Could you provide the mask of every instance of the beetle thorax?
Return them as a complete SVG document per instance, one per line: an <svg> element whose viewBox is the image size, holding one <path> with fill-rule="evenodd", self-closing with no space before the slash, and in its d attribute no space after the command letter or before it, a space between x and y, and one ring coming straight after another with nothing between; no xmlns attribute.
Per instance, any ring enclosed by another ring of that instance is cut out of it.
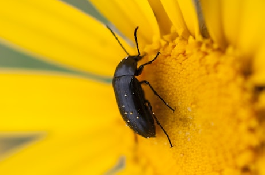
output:
<svg viewBox="0 0 265 175"><path fill-rule="evenodd" d="M115 71L114 77L125 76L134 76L137 70L137 62L140 58L140 56L129 56L125 58L120 62Z"/></svg>

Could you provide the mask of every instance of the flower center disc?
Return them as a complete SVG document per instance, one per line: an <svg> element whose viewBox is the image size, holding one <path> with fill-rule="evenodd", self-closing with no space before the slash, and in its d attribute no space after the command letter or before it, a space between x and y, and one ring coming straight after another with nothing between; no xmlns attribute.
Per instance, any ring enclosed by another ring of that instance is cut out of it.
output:
<svg viewBox="0 0 265 175"><path fill-rule="evenodd" d="M168 134L174 147L170 148L168 141L162 130L157 126L157 138L146 139L139 137L139 159L145 159L144 164L145 170L150 164L157 174L204 174L212 172L221 172L233 174L253 171L254 157L258 150L261 143L259 140L257 114L255 113L253 99L255 93L252 88L248 73L248 68L236 53L230 48L224 51L215 47L210 40L196 41L192 38L186 39L177 38L177 39L163 44L159 50L161 53L156 61L153 62L150 66L146 66L141 78L147 80L164 100L171 106L177 110L174 113L157 98L150 89L144 87L146 98L150 100L152 104L154 113ZM148 53L148 60L152 60L158 51L152 51ZM152 154L146 154L147 151Z"/></svg>

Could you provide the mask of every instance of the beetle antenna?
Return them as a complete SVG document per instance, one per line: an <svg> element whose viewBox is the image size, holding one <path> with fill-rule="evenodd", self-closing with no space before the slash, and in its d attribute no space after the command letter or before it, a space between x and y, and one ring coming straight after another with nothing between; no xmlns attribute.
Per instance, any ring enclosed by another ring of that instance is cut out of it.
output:
<svg viewBox="0 0 265 175"><path fill-rule="evenodd" d="M138 55L139 57L140 55L140 50L139 52L138 42L137 35L138 25L135 29L134 34L135 42L137 47Z"/></svg>
<svg viewBox="0 0 265 175"><path fill-rule="evenodd" d="M113 31L109 26L106 26L110 31L115 38L117 40L119 44L128 56L130 56L130 55L127 51L123 46ZM138 46L136 47L138 48ZM139 51L140 50L138 50L138 51Z"/></svg>

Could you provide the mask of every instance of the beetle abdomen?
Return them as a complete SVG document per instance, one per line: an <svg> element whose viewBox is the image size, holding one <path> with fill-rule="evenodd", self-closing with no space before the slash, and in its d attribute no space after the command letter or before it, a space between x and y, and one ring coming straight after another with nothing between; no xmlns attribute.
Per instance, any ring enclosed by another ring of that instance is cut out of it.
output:
<svg viewBox="0 0 265 175"><path fill-rule="evenodd" d="M124 120L131 129L133 129L136 133L141 135L144 137L155 137L155 129L154 120L152 116L152 112L145 103L144 93L140 84L138 80L133 76L122 76L120 77L115 77L112 82L115 93L116 99L119 109L120 112Z"/></svg>

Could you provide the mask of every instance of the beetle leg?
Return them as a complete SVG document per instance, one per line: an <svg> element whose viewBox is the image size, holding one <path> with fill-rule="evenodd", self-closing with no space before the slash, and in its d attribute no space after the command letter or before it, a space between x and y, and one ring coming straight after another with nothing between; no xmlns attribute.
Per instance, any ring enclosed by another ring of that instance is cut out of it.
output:
<svg viewBox="0 0 265 175"><path fill-rule="evenodd" d="M145 104L147 104L147 106L152 113L152 115L156 122L163 131L164 133L167 137L171 147L173 147L173 146L170 139L168 134L167 133L158 120L152 110L152 107L149 101L147 100L145 100Z"/></svg>
<svg viewBox="0 0 265 175"><path fill-rule="evenodd" d="M152 62L156 60L160 53L161 52L158 52L154 59L140 66L139 67L136 72L136 76L140 75L142 73L144 66L151 64L152 64Z"/></svg>
<svg viewBox="0 0 265 175"><path fill-rule="evenodd" d="M162 97L158 94L150 84L148 81L144 80L140 82L140 84L144 84L143 83L148 85L156 96L157 96L162 100L164 104L174 112L176 110L174 109L170 106L169 105Z"/></svg>

